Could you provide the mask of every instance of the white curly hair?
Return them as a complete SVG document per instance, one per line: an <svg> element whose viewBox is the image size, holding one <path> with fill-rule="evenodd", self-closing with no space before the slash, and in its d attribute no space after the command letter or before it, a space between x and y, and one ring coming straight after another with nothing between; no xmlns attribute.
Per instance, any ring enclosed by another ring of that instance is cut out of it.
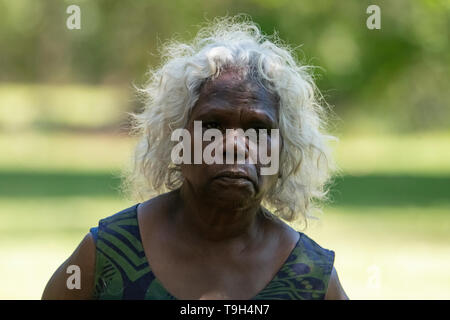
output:
<svg viewBox="0 0 450 320"><path fill-rule="evenodd" d="M162 51L163 62L160 67L150 71L148 84L138 91L145 96L145 107L141 113L131 113L133 133L140 137L135 149L132 166L124 175L124 190L136 200L142 200L181 187L183 180L179 167L173 164L171 158L171 150L178 142L170 139L173 130L184 127L188 120L189 115L199 96L199 90L205 81L216 76L229 65L244 70L251 71L252 77L264 84L266 88L277 95L279 102L279 131L284 144L280 153L280 176L276 184L265 197L262 204L274 212L273 214L287 221L293 221L302 218L307 225L307 218L313 217L309 212L327 196L327 188L334 166L328 143L332 136L325 134L326 122L325 102L316 87L310 71L312 67L298 63L294 57L293 50L281 42L277 35L267 36L262 34L258 26L247 17L242 15L234 17L216 18L201 29L191 43L186 43L173 40L165 44Z"/></svg>

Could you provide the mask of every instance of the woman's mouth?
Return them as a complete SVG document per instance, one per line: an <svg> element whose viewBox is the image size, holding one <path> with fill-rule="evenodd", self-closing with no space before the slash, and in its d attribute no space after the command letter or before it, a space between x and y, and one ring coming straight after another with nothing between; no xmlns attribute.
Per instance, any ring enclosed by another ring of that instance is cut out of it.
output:
<svg viewBox="0 0 450 320"><path fill-rule="evenodd" d="M214 178L214 180L219 180L227 184L238 185L246 185L251 184L255 187L255 183L250 177L247 173L240 171L224 171L217 174Z"/></svg>

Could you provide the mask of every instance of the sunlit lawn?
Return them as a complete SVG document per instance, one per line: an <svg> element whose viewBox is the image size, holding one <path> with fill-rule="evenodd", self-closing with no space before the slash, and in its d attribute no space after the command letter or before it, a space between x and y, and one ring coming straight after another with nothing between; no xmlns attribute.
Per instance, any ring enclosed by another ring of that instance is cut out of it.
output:
<svg viewBox="0 0 450 320"><path fill-rule="evenodd" d="M431 134L401 137L344 137L338 147L337 157L344 175L336 181L332 196L334 203L325 207L319 221L312 221L307 233L321 245L336 252L336 266L342 283L350 298L399 299L403 298L422 299L450 298L450 198L450 173L449 134ZM51 274L70 254L90 228L102 218L134 204L132 201L122 199L117 190L119 183L117 172L129 159L133 140L125 136L17 133L0 135L0 289L0 299L38 299Z"/></svg>

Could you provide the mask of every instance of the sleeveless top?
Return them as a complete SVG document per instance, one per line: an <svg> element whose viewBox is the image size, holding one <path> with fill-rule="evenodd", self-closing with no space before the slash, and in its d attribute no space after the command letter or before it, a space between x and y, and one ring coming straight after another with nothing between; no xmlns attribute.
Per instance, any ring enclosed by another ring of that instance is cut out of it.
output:
<svg viewBox="0 0 450 320"><path fill-rule="evenodd" d="M139 203L131 207L106 218L100 220L98 226L90 229L96 244L96 257L94 295L95 299L109 300L113 299L120 300L127 299L140 300L144 299L157 300L177 300L163 286L153 273L148 263L141 240L137 216L137 208ZM287 300L310 299L324 299L333 266L335 255L334 251L324 249L303 233L299 232L300 237L296 245L283 265L266 287L251 300Z"/></svg>

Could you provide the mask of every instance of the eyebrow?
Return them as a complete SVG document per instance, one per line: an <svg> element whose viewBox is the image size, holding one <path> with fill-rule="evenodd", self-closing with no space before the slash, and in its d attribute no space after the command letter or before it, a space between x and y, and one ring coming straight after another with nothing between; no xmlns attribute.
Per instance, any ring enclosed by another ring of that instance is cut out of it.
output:
<svg viewBox="0 0 450 320"><path fill-rule="evenodd" d="M248 123L261 123L272 127L276 126L278 122L276 118L269 112L262 110L258 110L252 108L246 112L246 118ZM220 107L214 106L210 104L206 103L204 106L208 108L202 108L202 110L196 112L194 119L201 119L221 117L223 115L223 111L225 108L225 112L235 112L224 106Z"/></svg>
<svg viewBox="0 0 450 320"><path fill-rule="evenodd" d="M277 119L273 117L271 113L261 110L252 110L249 117L247 121L250 123L262 123L267 125L271 127L275 127L278 122Z"/></svg>

